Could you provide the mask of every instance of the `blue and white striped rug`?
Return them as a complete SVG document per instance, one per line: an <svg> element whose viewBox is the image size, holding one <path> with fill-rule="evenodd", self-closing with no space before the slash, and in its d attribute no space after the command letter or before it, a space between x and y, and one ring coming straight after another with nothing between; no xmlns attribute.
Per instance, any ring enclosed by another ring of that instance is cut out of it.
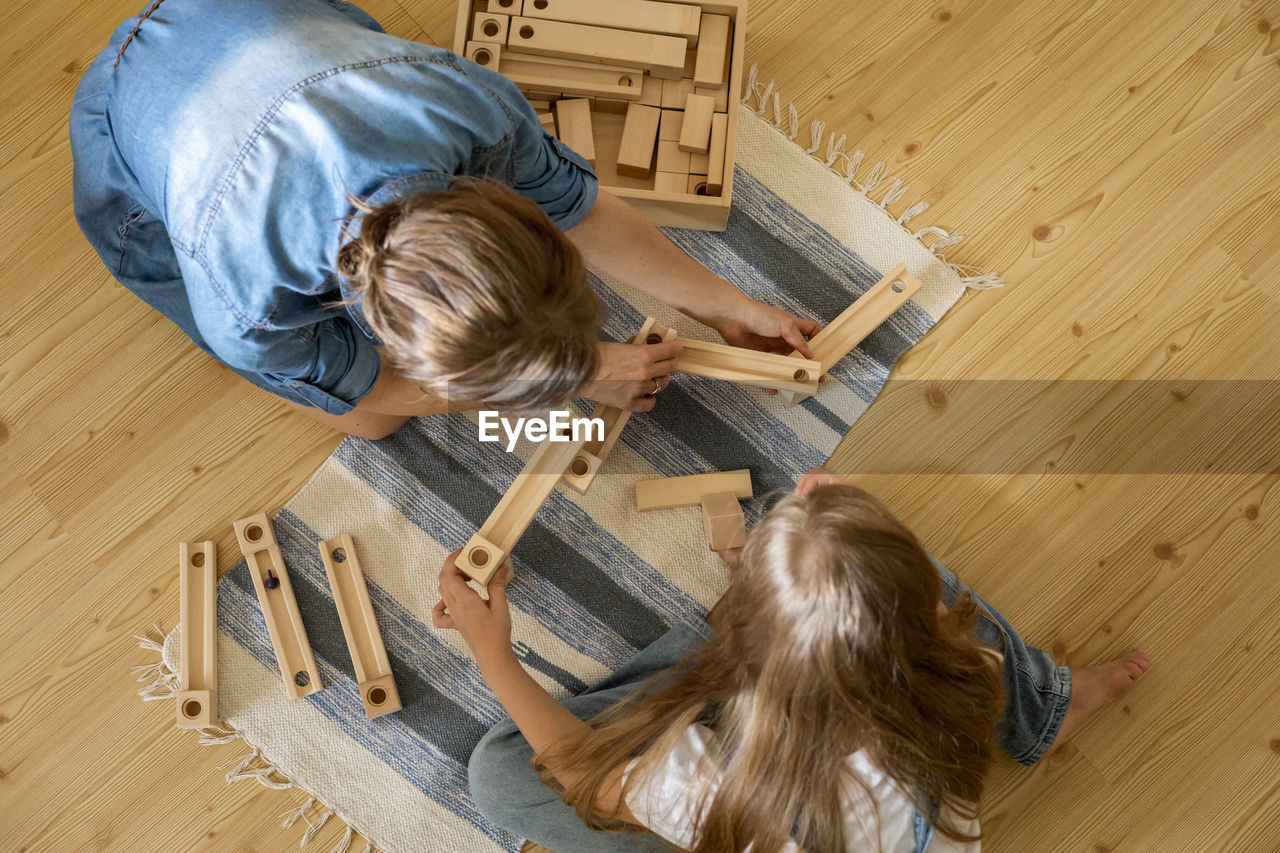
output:
<svg viewBox="0 0 1280 853"><path fill-rule="evenodd" d="M678 374L652 414L634 417L588 495L559 490L547 502L513 553L514 643L525 664L555 696L571 696L617 667L683 617L705 614L725 589L727 572L706 545L696 507L639 514L634 508L635 479L749 467L757 496L792 483L804 470L824 462L848 427L874 399L894 362L925 333L969 285L991 285L994 277L966 280L921 243L926 236L948 245L957 239L935 228L911 234L885 208L902 194L876 167L867 183L883 183L892 196L885 205L870 199L854 175L862 157L847 158L832 139L825 162L794 143L795 129L752 77L755 103L775 107L771 122L751 109L742 110L734 208L725 233L669 231L680 248L760 300L827 321L900 261L923 282L922 292L831 371L819 395L790 410L760 390ZM479 441L473 415L459 414L417 420L382 442L348 438L274 521L325 689L300 701L286 699L257 601L243 560L219 584L221 734L206 732L208 742L242 738L252 750L228 776L301 789L311 796L285 821L306 820L310 835L333 813L385 851L516 851L521 842L477 814L467 791L466 765L475 741L503 715L458 635L430 627L440 564L483 523L532 448L520 445L514 455ZM365 718L316 542L347 531L356 541L404 710L372 721ZM648 314L688 336L714 338L711 332L638 294L601 280L598 288L610 308L607 335L626 340ZM761 512L759 497L748 505L749 523Z"/></svg>

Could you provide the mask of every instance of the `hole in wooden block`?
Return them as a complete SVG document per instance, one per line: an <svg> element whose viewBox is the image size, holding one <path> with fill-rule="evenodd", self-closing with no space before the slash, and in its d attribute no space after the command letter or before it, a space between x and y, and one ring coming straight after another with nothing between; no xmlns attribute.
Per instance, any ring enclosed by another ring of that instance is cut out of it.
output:
<svg viewBox="0 0 1280 853"><path fill-rule="evenodd" d="M196 699L188 699L183 704L182 709L184 716L190 719L194 719L199 716L203 709L202 703Z"/></svg>
<svg viewBox="0 0 1280 853"><path fill-rule="evenodd" d="M308 685L310 681L310 677L306 671L299 670L294 675L293 679L296 685L300 687L304 687Z"/></svg>
<svg viewBox="0 0 1280 853"><path fill-rule="evenodd" d="M495 21L490 20L483 23L482 30L486 36L496 36L500 29L500 25Z"/></svg>
<svg viewBox="0 0 1280 853"><path fill-rule="evenodd" d="M699 182L695 187L694 193L697 195L704 196L708 195L707 186L706 182Z"/></svg>
<svg viewBox="0 0 1280 853"><path fill-rule="evenodd" d="M492 60L492 53L486 49L480 48L475 51L473 59L476 63L484 66L488 66Z"/></svg>
<svg viewBox="0 0 1280 853"><path fill-rule="evenodd" d="M534 8L541 10L545 10L548 6L548 0L534 0Z"/></svg>
<svg viewBox="0 0 1280 853"><path fill-rule="evenodd" d="M369 692L367 696L369 703L375 706L383 704L387 698L387 693L385 689L381 687L374 687Z"/></svg>
<svg viewBox="0 0 1280 853"><path fill-rule="evenodd" d="M896 293L900 293L903 292L905 285L901 280L894 280L891 285L891 289Z"/></svg>
<svg viewBox="0 0 1280 853"><path fill-rule="evenodd" d="M574 476L582 477L588 473L590 466L587 460L582 457L576 457L570 465L570 470Z"/></svg>
<svg viewBox="0 0 1280 853"><path fill-rule="evenodd" d="M204 566L205 562L205 556L203 551L196 551L192 553L191 560L192 565L198 568Z"/></svg>
<svg viewBox="0 0 1280 853"><path fill-rule="evenodd" d="M476 547L468 554L468 558L472 565L479 567L483 567L489 562L490 556L487 550L480 547Z"/></svg>
<svg viewBox="0 0 1280 853"><path fill-rule="evenodd" d="M341 548L335 548L331 554L332 558L335 563L342 563L346 561L346 556L345 551Z"/></svg>
<svg viewBox="0 0 1280 853"><path fill-rule="evenodd" d="M520 38L525 39L533 38L534 30L531 26L526 25L521 27L518 34Z"/></svg>
<svg viewBox="0 0 1280 853"><path fill-rule="evenodd" d="M248 526L245 530L245 535L248 540L252 542L255 542L261 539L263 535L263 529L258 525L254 524Z"/></svg>
<svg viewBox="0 0 1280 853"><path fill-rule="evenodd" d="M498 5L504 8L510 8L514 4L514 0L498 0ZM546 0L542 0L545 6Z"/></svg>
<svg viewBox="0 0 1280 853"><path fill-rule="evenodd" d="M657 344L663 342L662 336L656 333L650 333L646 338L646 344Z"/></svg>
<svg viewBox="0 0 1280 853"><path fill-rule="evenodd" d="M805 382L809 380L808 372L803 369L798 369L794 372L793 377L796 381Z"/></svg>
<svg viewBox="0 0 1280 853"><path fill-rule="evenodd" d="M619 79L618 84L619 86L628 87L632 86L632 79L630 75L622 75Z"/></svg>

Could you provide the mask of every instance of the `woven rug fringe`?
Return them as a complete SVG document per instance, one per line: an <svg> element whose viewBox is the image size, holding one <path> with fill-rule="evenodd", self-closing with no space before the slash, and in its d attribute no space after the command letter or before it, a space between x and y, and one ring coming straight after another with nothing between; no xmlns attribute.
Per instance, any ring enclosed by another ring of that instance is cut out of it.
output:
<svg viewBox="0 0 1280 853"><path fill-rule="evenodd" d="M908 221L928 209L929 202L917 199L897 216L887 208L898 202L906 195L908 188L901 178L889 175L886 161L878 161L859 181L858 172L866 156L862 149L846 154L847 135L827 134L826 123L815 119L810 126L810 144L806 147L798 140L799 116L795 105L789 102L785 110L773 79L762 85L758 66L752 65L749 70L741 100L742 106L758 114L809 155L820 161L864 196L888 181L889 185L878 205L888 216L948 266L966 287L977 291L1002 287L1005 283L999 274L948 261L942 250L960 243L964 237L933 225L914 232L905 227ZM825 154L820 154L825 139L827 144Z"/></svg>
<svg viewBox="0 0 1280 853"><path fill-rule="evenodd" d="M295 789L308 796L299 806L282 814L282 828L289 829L301 819L308 825L300 840L300 847L306 847L332 816L343 823L346 831L329 853L349 853L356 831L367 840L362 853L373 853L379 849L369 838L368 834L358 829L347 819L289 778L238 730L224 723L199 729L199 743L203 746L226 744L236 740L243 740L249 748L248 753L219 766L228 769L225 780L229 783L252 779L267 787L278 790ZM156 662L132 667L139 683L146 682L137 694L146 701L170 698L178 691L178 674L170 668L163 656L165 645L174 640L180 625L166 635L158 625L153 625L157 637L135 634L138 647L161 656ZM317 803L325 809L316 818L308 817L308 813Z"/></svg>

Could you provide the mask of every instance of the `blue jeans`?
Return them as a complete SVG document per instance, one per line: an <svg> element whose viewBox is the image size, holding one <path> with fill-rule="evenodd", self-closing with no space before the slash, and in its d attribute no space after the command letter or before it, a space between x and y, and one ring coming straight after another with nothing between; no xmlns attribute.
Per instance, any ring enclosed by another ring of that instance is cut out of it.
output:
<svg viewBox="0 0 1280 853"><path fill-rule="evenodd" d="M475 748L469 763L470 788L478 808L488 819L519 836L560 853L642 853L669 849L655 834L609 833L590 830L554 790L543 784L531 765L533 751L510 718L491 729ZM1069 669L1054 664L1046 651L1025 645L1012 625L983 599L970 591L981 611L976 631L981 641L1004 653L1004 679L1008 702L995 730L1003 750L1018 762L1030 765L1040 758L1051 745L1061 724L1071 692ZM631 694L650 676L672 669L708 638L710 631L705 623L688 621L677 625L607 678L563 704L580 719L588 720ZM942 600L949 607L966 587L935 559L942 585ZM925 852L934 831L920 814L915 815L916 853Z"/></svg>

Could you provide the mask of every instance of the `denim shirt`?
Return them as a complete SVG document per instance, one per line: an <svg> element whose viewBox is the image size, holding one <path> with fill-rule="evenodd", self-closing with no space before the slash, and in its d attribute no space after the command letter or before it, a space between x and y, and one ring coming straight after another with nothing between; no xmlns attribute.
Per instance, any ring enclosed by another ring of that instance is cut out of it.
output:
<svg viewBox="0 0 1280 853"><path fill-rule="evenodd" d="M354 213L350 195L375 203L446 186L454 175L488 175L538 203L562 229L583 220L596 199L597 182L586 161L544 132L533 109L510 81L446 50L386 35L370 17L349 4L310 0L166 0L141 24L114 70L119 47L137 19L125 22L82 80L72 117L77 217L96 249L111 230L128 230L104 199L123 195L137 202L136 216L159 219L172 247L194 327L183 329L222 362L278 394L340 415L370 391L379 373L379 357L359 310L334 306L344 287L335 267L344 222ZM114 157L111 169L87 161Z"/></svg>

